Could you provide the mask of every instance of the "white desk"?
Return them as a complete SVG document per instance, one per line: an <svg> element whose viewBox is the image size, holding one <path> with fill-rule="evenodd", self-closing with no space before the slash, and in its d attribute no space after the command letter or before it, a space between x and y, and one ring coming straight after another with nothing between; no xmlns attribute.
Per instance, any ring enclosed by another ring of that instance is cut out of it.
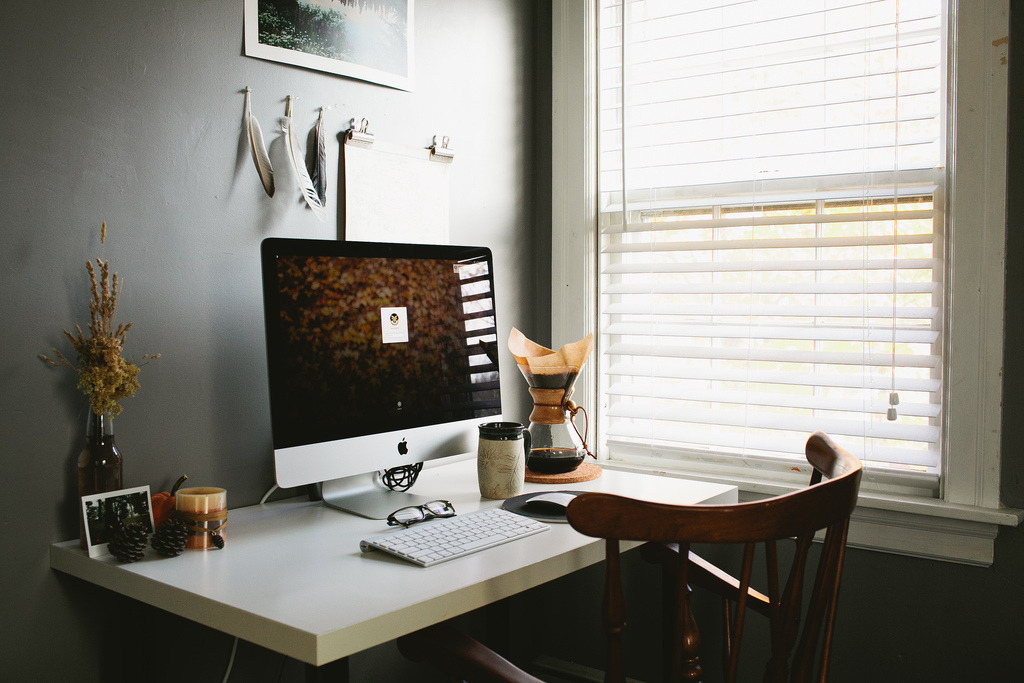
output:
<svg viewBox="0 0 1024 683"><path fill-rule="evenodd" d="M293 499L229 511L225 550L189 551L176 558L161 558L150 550L142 561L122 565L109 556L91 560L75 540L51 546L50 559L53 568L299 660L319 666L489 604L604 559L603 542L580 535L566 524L553 524L549 531L426 569L375 552L361 553L358 540L387 531L386 522L359 518L306 500ZM527 484L526 491L568 489L612 492L643 499L684 504L737 502L736 487L608 470L597 481L558 487ZM451 500L460 514L501 504L479 498L474 459L438 467L425 468L413 490L417 494Z"/></svg>

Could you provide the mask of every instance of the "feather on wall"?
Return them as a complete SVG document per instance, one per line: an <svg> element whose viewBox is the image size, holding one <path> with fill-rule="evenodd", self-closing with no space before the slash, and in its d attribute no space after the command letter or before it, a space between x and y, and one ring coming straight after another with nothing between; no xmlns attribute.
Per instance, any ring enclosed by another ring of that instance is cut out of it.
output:
<svg viewBox="0 0 1024 683"><path fill-rule="evenodd" d="M309 170L312 183L320 201L321 207L327 208L327 165L326 142L324 127L324 117L325 107L321 107L315 130L311 162Z"/></svg>
<svg viewBox="0 0 1024 683"><path fill-rule="evenodd" d="M321 221L326 221L326 213L325 208L311 180L306 168L303 155L299 145L292 114L292 104L293 96L287 96L286 112L283 127L288 144L289 154L299 188L308 206Z"/></svg>
<svg viewBox="0 0 1024 683"><path fill-rule="evenodd" d="M257 120L251 113L251 88L247 86L245 90L245 117L246 117L250 151L262 184L268 196L273 197L275 190L275 185L273 171L268 152L265 145L261 129Z"/></svg>

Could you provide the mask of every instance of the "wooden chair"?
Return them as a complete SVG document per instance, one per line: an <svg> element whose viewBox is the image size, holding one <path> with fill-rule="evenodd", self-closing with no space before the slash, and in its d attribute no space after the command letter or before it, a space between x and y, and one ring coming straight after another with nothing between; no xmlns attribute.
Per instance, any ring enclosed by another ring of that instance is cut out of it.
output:
<svg viewBox="0 0 1024 683"><path fill-rule="evenodd" d="M578 496L569 512L570 524L585 534L610 538L652 541L640 549L647 559L664 563L667 610L666 680L699 681L702 673L698 654L700 638L689 607L690 586L704 587L724 598L723 678L727 681L736 681L740 646L747 607L769 618L771 629L771 654L764 673L764 681L827 681L829 657L850 514L855 506L863 466L858 459L836 445L828 436L818 431L807 440L805 455L813 470L809 488L760 501L722 506L664 506L636 501L600 501L596 495ZM609 670L606 681L622 681L620 645L624 606L618 576L617 543L608 541L606 615L609 643ZM743 550L739 578L733 577L688 549L693 544L742 544ZM805 619L801 619L805 586L808 582L812 541L819 530L824 532ZM751 587L755 549L763 543L766 563L767 595ZM796 544L783 591L779 591L780 565L776 542L791 538ZM598 533L606 524L618 527L617 534Z"/></svg>
<svg viewBox="0 0 1024 683"><path fill-rule="evenodd" d="M622 641L626 623L620 564L619 541L645 541L644 554L664 564L668 597L666 680L700 681L699 636L689 605L689 583L711 589L726 599L725 681L736 681L740 647L747 606L769 618L771 627L771 654L763 677L767 681L808 681L814 676L820 681L826 680L849 519L856 501L862 469L860 461L833 443L823 432L812 434L806 445L806 458L815 470L809 488L760 501L728 505L679 506L653 503L604 493L582 493L568 506L567 521L581 533L606 539L606 579L604 613L607 641L605 682L625 682ZM428 659L438 667L466 681L488 683L501 681L536 682L477 642L438 626L399 639L399 646L411 659ZM742 570L736 579L689 551L691 543L743 545ZM825 531L805 620L801 616L812 539L819 530ZM767 595L751 588L755 545L764 543L767 568ZM778 541L794 537L796 548L783 591L779 591Z"/></svg>

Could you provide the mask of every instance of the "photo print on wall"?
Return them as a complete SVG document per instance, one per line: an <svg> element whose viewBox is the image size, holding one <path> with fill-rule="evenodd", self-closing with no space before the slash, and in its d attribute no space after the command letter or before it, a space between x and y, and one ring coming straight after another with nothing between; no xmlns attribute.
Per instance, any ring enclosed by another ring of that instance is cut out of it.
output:
<svg viewBox="0 0 1024 683"><path fill-rule="evenodd" d="M245 0L244 29L246 55L252 57L323 71L408 91L413 88L413 16L414 0Z"/></svg>

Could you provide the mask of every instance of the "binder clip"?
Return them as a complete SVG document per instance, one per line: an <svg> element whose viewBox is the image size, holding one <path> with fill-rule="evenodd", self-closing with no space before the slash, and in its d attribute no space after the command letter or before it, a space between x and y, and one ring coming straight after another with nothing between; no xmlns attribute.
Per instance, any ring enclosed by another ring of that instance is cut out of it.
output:
<svg viewBox="0 0 1024 683"><path fill-rule="evenodd" d="M454 151L448 147L449 141L449 136L444 136L440 137L435 135L433 138L433 142L430 148L430 157L433 160L449 163L454 159Z"/></svg>
<svg viewBox="0 0 1024 683"><path fill-rule="evenodd" d="M367 145L372 145L374 141L374 136L368 132L369 122L365 117L360 119L352 118L350 124L350 128L347 135L347 142L352 142L361 143Z"/></svg>

